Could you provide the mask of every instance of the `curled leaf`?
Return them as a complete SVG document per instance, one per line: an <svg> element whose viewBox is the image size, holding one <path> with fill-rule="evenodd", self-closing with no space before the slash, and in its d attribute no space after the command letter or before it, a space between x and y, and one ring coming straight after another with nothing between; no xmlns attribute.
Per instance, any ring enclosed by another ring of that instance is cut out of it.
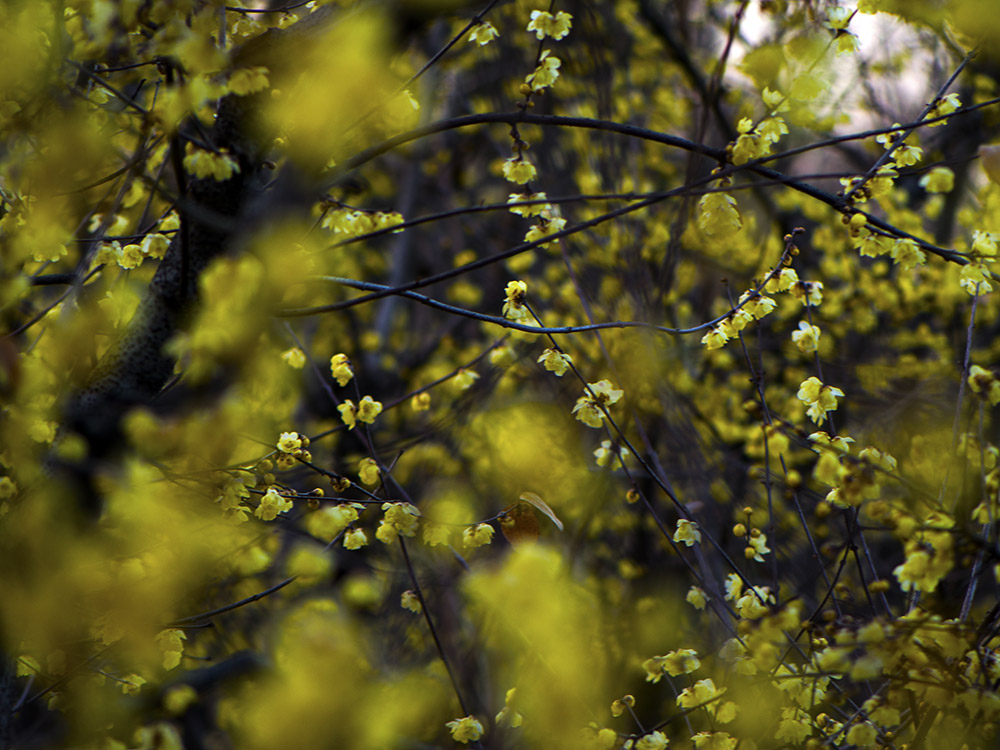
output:
<svg viewBox="0 0 1000 750"><path fill-rule="evenodd" d="M519 499L533 506L550 519L559 530L563 530L563 524L550 507L536 494L532 492L525 492L520 495Z"/></svg>

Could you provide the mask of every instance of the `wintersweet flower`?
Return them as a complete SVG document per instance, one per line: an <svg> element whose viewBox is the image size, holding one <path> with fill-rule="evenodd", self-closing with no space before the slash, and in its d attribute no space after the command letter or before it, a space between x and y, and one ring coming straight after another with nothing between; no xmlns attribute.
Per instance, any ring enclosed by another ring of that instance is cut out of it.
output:
<svg viewBox="0 0 1000 750"><path fill-rule="evenodd" d="M304 353L300 347L293 347L282 353L281 357L284 362L294 369L302 369L307 361Z"/></svg>
<svg viewBox="0 0 1000 750"><path fill-rule="evenodd" d="M689 547L693 546L701 541L701 536L697 523L686 519L679 519L676 526L676 530L673 536L674 543L683 543Z"/></svg>
<svg viewBox="0 0 1000 750"><path fill-rule="evenodd" d="M798 325L799 330L792 332L791 337L800 351L804 353L812 353L817 351L818 347L818 343L821 333L820 329L816 326L812 325L807 321L800 321Z"/></svg>
<svg viewBox="0 0 1000 750"><path fill-rule="evenodd" d="M482 21L473 30L468 38L469 43L476 43L481 46L487 45L494 39L498 37L499 33L495 27L490 22Z"/></svg>
<svg viewBox="0 0 1000 750"><path fill-rule="evenodd" d="M337 406L337 409L340 413L342 422L347 426L349 430L353 430L356 426L357 412L357 408L351 399L346 399L343 403Z"/></svg>
<svg viewBox="0 0 1000 750"><path fill-rule="evenodd" d="M822 282L799 281L791 287L790 291L797 300L805 306L819 306L822 301L822 296L823 286Z"/></svg>
<svg viewBox="0 0 1000 750"><path fill-rule="evenodd" d="M709 350L719 349L723 347L728 340L729 337L720 326L715 326L707 333L702 337L701 341L706 347Z"/></svg>
<svg viewBox="0 0 1000 750"><path fill-rule="evenodd" d="M537 93L548 87L551 87L559 77L559 69L561 65L561 61L558 57L551 55L549 50L544 50L540 58L539 62L534 71L525 77L525 83L529 85L533 91Z"/></svg>
<svg viewBox="0 0 1000 750"><path fill-rule="evenodd" d="M362 458L359 464L359 476L364 484L368 485L372 485L378 482L380 474L379 468L376 462L370 458Z"/></svg>
<svg viewBox="0 0 1000 750"><path fill-rule="evenodd" d="M537 176L537 172L533 164L522 157L510 157L504 162L502 170L504 176L507 180L516 184L524 184L534 180Z"/></svg>
<svg viewBox="0 0 1000 750"><path fill-rule="evenodd" d="M837 409L837 399L845 395L840 389L823 384L818 378L814 376L801 383L796 397L808 405L807 414L813 422L818 423L825 419L826 413Z"/></svg>
<svg viewBox="0 0 1000 750"><path fill-rule="evenodd" d="M919 184L927 193L948 193L953 189L955 176L953 171L946 167L934 167L919 180Z"/></svg>
<svg viewBox="0 0 1000 750"><path fill-rule="evenodd" d="M279 513L290 510L293 506L292 501L279 494L276 488L272 487L261 497L260 503L254 513L257 518L266 521L270 521L275 519Z"/></svg>
<svg viewBox="0 0 1000 750"><path fill-rule="evenodd" d="M508 283L505 289L505 299L502 310L503 315L508 319L518 321L530 315L525 304L527 289L526 281L516 280Z"/></svg>
<svg viewBox="0 0 1000 750"><path fill-rule="evenodd" d="M706 234L711 237L725 237L739 231L743 224L735 198L724 192L712 192L703 196L699 203L698 227Z"/></svg>
<svg viewBox="0 0 1000 750"><path fill-rule="evenodd" d="M978 365L973 365L970 369L967 381L972 391L981 396L984 400L988 400L990 404L994 406L1000 403L1000 381L995 377L993 373Z"/></svg>
<svg viewBox="0 0 1000 750"><path fill-rule="evenodd" d="M850 20L852 14L850 9L845 7L832 7L827 10L827 21L824 25L833 30L841 30L846 29Z"/></svg>
<svg viewBox="0 0 1000 750"><path fill-rule="evenodd" d="M708 598L705 592L702 588L693 585L688 591L686 597L686 601L698 610L703 610L707 603Z"/></svg>
<svg viewBox="0 0 1000 750"><path fill-rule="evenodd" d="M928 114L928 119L932 119L948 115L960 108L962 104L958 93L950 93L939 100L934 108ZM939 120L939 121L927 124L928 127L937 127L945 124L949 120Z"/></svg>
<svg viewBox="0 0 1000 750"><path fill-rule="evenodd" d="M387 502L382 505L383 517L376 532L376 538L387 545L394 542L398 536L411 537L415 536L419 523L420 511L410 503L402 502Z"/></svg>
<svg viewBox="0 0 1000 750"><path fill-rule="evenodd" d="M364 529L348 529L344 534L343 543L344 548L348 550L356 550L368 544L368 539Z"/></svg>
<svg viewBox="0 0 1000 750"><path fill-rule="evenodd" d="M764 555L772 551L766 546L767 539L766 535L755 528L748 541L747 554L748 559L752 559L758 562L764 562Z"/></svg>
<svg viewBox="0 0 1000 750"><path fill-rule="evenodd" d="M332 356L330 362L331 374L340 386L344 386L352 379L354 374L350 361L346 355L347 354L339 353Z"/></svg>
<svg viewBox="0 0 1000 750"><path fill-rule="evenodd" d="M358 406L357 413L357 419L368 424L372 424L383 409L382 403L374 400L371 396L366 395L361 400Z"/></svg>
<svg viewBox="0 0 1000 750"><path fill-rule="evenodd" d="M605 415L603 411L620 400L624 392L618 389L614 389L609 380L602 380L595 383L589 383L584 395L578 399L572 411L576 418L589 426L596 428L600 428Z"/></svg>
<svg viewBox="0 0 1000 750"><path fill-rule="evenodd" d="M558 377L562 377L572 363L572 357L568 354L548 347L539 357L537 362L543 365L545 369L553 373Z"/></svg>
<svg viewBox="0 0 1000 750"><path fill-rule="evenodd" d="M762 294L755 292L747 291L742 294L739 301L743 304L742 310L744 310L752 316L755 320L759 320L772 312L775 308L777 304L774 299Z"/></svg>
<svg viewBox="0 0 1000 750"><path fill-rule="evenodd" d="M461 391L467 390L473 386L480 376L476 371L469 368L460 368L456 374L453 380L454 387Z"/></svg>
<svg viewBox="0 0 1000 750"><path fill-rule="evenodd" d="M536 201L544 201L548 198L545 192L536 192L527 194L513 193L509 194L507 204L528 203L532 205L512 205L509 210L512 213L523 217L527 217L539 215L547 210L551 211L552 204L542 202L534 203Z"/></svg>
<svg viewBox="0 0 1000 750"><path fill-rule="evenodd" d="M490 544L495 531L491 525L486 523L480 523L474 526L468 527L463 531L463 546L470 548L474 548Z"/></svg>
<svg viewBox="0 0 1000 750"><path fill-rule="evenodd" d="M467 716L462 718L447 722L446 727L450 730L452 738L458 742L467 743L480 739L484 732L481 722L473 716Z"/></svg>
<svg viewBox="0 0 1000 750"><path fill-rule="evenodd" d="M554 15L548 11L532 10L527 30L535 33L538 40L543 40L547 35L557 41L568 35L571 27L572 15L566 12L560 11Z"/></svg>
<svg viewBox="0 0 1000 750"><path fill-rule="evenodd" d="M693 708L705 705L715 700L725 692L725 689L718 689L711 678L708 678L698 681L692 686L685 689L680 693L676 699L677 705L683 708Z"/></svg>
<svg viewBox="0 0 1000 750"><path fill-rule="evenodd" d="M753 620L758 619L768 612L767 603L774 603L774 597L770 592L770 587L755 586L739 597L736 601L736 609L740 616L746 619Z"/></svg>
<svg viewBox="0 0 1000 750"><path fill-rule="evenodd" d="M402 608L418 614L423 611L422 603L417 593L412 590L407 590L402 593L400 603Z"/></svg>
<svg viewBox="0 0 1000 750"><path fill-rule="evenodd" d="M895 240L891 249L890 253L895 262L908 270L913 268L918 265L922 265L926 263L926 254L922 251L914 240L909 238L900 238Z"/></svg>
<svg viewBox="0 0 1000 750"><path fill-rule="evenodd" d="M668 739L664 733L660 731L655 731L640 738L634 745L634 750L665 750L669 745Z"/></svg>

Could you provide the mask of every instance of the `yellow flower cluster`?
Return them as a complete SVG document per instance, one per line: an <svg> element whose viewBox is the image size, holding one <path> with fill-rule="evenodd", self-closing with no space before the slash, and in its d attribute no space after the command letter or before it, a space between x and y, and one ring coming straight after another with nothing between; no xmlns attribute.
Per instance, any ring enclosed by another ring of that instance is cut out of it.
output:
<svg viewBox="0 0 1000 750"><path fill-rule="evenodd" d="M844 396L844 392L837 388L823 384L817 377L813 376L802 382L796 397L808 405L807 414L813 422L818 423L825 419L827 412L837 410L837 398Z"/></svg>
<svg viewBox="0 0 1000 750"><path fill-rule="evenodd" d="M241 171L239 165L228 153L226 149L222 149L217 152L213 152L194 147L191 143L187 143L183 164L186 171L196 178L211 178L217 181L225 181Z"/></svg>
<svg viewBox="0 0 1000 750"><path fill-rule="evenodd" d="M615 389L608 380L602 380L595 383L588 383L584 395L577 400L572 412L578 420L594 428L601 428L605 416L605 410L610 406L618 402L624 394L623 390Z"/></svg>
<svg viewBox="0 0 1000 750"><path fill-rule="evenodd" d="M533 10L531 13L527 31L535 33L538 41L548 37L558 41L568 35L572 24L572 15L562 10L554 14L547 11Z"/></svg>
<svg viewBox="0 0 1000 750"><path fill-rule="evenodd" d="M309 461L313 460L308 449L310 441L308 437L300 435L296 432L282 432L276 444L279 454L276 459L278 468L286 470L296 465L296 460Z"/></svg>
<svg viewBox="0 0 1000 750"><path fill-rule="evenodd" d="M420 515L420 511L410 503L402 502L387 502L382 505L383 517L376 531L376 538L384 544L392 544L399 536L410 537L415 536Z"/></svg>
<svg viewBox="0 0 1000 750"><path fill-rule="evenodd" d="M373 399L370 395L365 395L356 406L352 399L345 399L343 403L337 406L342 421L350 431L354 429L358 421L369 424L373 424L376 418L383 410L382 403Z"/></svg>

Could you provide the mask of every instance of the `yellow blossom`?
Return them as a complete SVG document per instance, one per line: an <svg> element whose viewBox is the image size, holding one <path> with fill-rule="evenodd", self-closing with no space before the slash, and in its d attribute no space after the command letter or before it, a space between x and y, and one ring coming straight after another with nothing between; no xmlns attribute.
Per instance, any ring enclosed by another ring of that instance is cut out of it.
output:
<svg viewBox="0 0 1000 750"><path fill-rule="evenodd" d="M525 184L536 178L537 174L536 169L532 163L522 158L511 157L506 160L503 165L503 175L507 180L516 184Z"/></svg>
<svg viewBox="0 0 1000 750"><path fill-rule="evenodd" d="M560 11L554 15L548 11L532 10L527 30L535 33L538 40L543 40L547 35L555 40L560 40L568 34L571 27L572 15L566 12Z"/></svg>
<svg viewBox="0 0 1000 750"><path fill-rule="evenodd" d="M435 523L425 523L423 531L423 540L426 545L431 546L448 545L450 542L450 531L447 526Z"/></svg>
<svg viewBox="0 0 1000 750"><path fill-rule="evenodd" d="M466 716L466 717L447 722L446 727L450 730L452 738L456 741L464 743L472 742L481 738L484 732L482 724L473 716Z"/></svg>
<svg viewBox="0 0 1000 750"><path fill-rule="evenodd" d="M726 592L725 599L728 601L734 601L741 595L743 584L742 579L735 573L731 573L726 576L724 587Z"/></svg>
<svg viewBox="0 0 1000 750"><path fill-rule="evenodd" d="M122 678L122 682L120 684L123 694L130 695L139 695L142 685L148 681L140 675L135 673L131 673Z"/></svg>
<svg viewBox="0 0 1000 750"><path fill-rule="evenodd" d="M355 528L346 531L343 540L343 545L346 550L355 550L367 545L368 540L364 530Z"/></svg>
<svg viewBox="0 0 1000 750"><path fill-rule="evenodd" d="M283 352L281 356L283 361L291 367L295 369L302 369L307 361L304 352L298 347L294 347Z"/></svg>
<svg viewBox="0 0 1000 750"><path fill-rule="evenodd" d="M676 529L672 539L676 543L683 543L690 548L701 541L701 536L697 523L687 519L682 519L677 520Z"/></svg>
<svg viewBox="0 0 1000 750"><path fill-rule="evenodd" d="M967 381L972 391L980 395L992 405L997 405L1000 401L1000 381L989 371L978 365L973 365L970 369Z"/></svg>
<svg viewBox="0 0 1000 750"><path fill-rule="evenodd" d="M517 321L530 316L525 303L527 290L527 286L524 281L516 280L508 283L505 289L505 299L502 310L503 316L509 319Z"/></svg>
<svg viewBox="0 0 1000 750"><path fill-rule="evenodd" d="M552 205L548 203L537 203L536 201L544 201L548 198L545 192L538 192L527 194L510 193L508 199L508 204L524 203L529 202L536 202L531 205L513 205L509 209L511 213L524 217L528 217L540 215L546 211L552 212Z"/></svg>
<svg viewBox="0 0 1000 750"><path fill-rule="evenodd" d="M184 168L192 175L197 178L211 178L217 181L225 181L241 171L238 164L228 153L225 148L216 153L199 149L188 143L185 150L185 156L183 162Z"/></svg>
<svg viewBox="0 0 1000 750"><path fill-rule="evenodd" d="M792 332L791 336L799 350L805 353L811 353L817 351L818 347L818 343L821 333L820 329L816 326L812 325L806 321L800 321L798 325L799 330Z"/></svg>
<svg viewBox="0 0 1000 750"><path fill-rule="evenodd" d="M791 287L790 291L797 300L805 306L817 306L821 304L822 300L823 283L819 282L800 281Z"/></svg>
<svg viewBox="0 0 1000 750"><path fill-rule="evenodd" d="M634 744L634 750L665 750L668 746L668 739L664 733L659 731L655 731L642 737Z"/></svg>
<svg viewBox="0 0 1000 750"><path fill-rule="evenodd" d="M936 105L928 114L928 119L933 119L939 117L943 117L954 112L962 106L960 98L957 93L951 93L938 100ZM929 123L927 127L936 127L944 125L948 120L941 119L937 122Z"/></svg>
<svg viewBox="0 0 1000 750"><path fill-rule="evenodd" d="M473 548L490 544L494 533L494 529L490 524L484 523L480 523L474 526L468 527L463 531L463 546L469 548Z"/></svg>
<svg viewBox="0 0 1000 750"><path fill-rule="evenodd" d="M710 677L699 681L690 687L684 689L676 698L676 704L683 708L692 708L706 705L721 696L725 691L725 689L720 690L715 686L714 682Z"/></svg>
<svg viewBox="0 0 1000 750"><path fill-rule="evenodd" d="M506 692L504 708L495 716L495 721L498 726L508 726L514 728L521 726L523 722L523 716L515 709L516 688L511 688Z"/></svg>
<svg viewBox="0 0 1000 750"><path fill-rule="evenodd" d="M735 198L724 192L712 192L704 195L699 202L698 226L706 234L714 238L723 238L738 232L742 227L742 218L738 210Z"/></svg>
<svg viewBox="0 0 1000 750"><path fill-rule="evenodd" d="M807 413L811 420L818 423L824 419L827 412L837 409L837 398L845 396L840 389L823 384L817 377L813 376L800 384L800 388L797 394L798 399L804 402L808 405Z"/></svg>
<svg viewBox="0 0 1000 750"><path fill-rule="evenodd" d="M280 495L276 488L272 487L267 490L261 498L257 508L253 514L258 518L265 521L270 521L275 519L279 513L291 510L293 506L293 502L287 498Z"/></svg>
<svg viewBox="0 0 1000 750"><path fill-rule="evenodd" d="M572 411L578 420L594 428L600 428L604 416L604 412L601 407L605 409L618 402L623 395L623 390L614 389L610 381L602 380L595 383L588 383L588 388L583 395L577 401Z"/></svg>
<svg viewBox="0 0 1000 750"><path fill-rule="evenodd" d="M347 426L349 430L353 430L356 425L357 415L357 408L351 399L345 399L343 403L337 406L337 409L340 413L342 422Z"/></svg>
<svg viewBox="0 0 1000 750"><path fill-rule="evenodd" d="M926 261L926 254L919 247L915 241L909 238L900 238L895 241L891 249L891 255L895 262L899 264L904 268L908 270L913 268L918 265L923 265Z"/></svg>
<svg viewBox="0 0 1000 750"><path fill-rule="evenodd" d="M526 76L525 80L526 84L530 86L533 91L538 92L542 91L545 87L551 87L559 77L559 69L561 65L561 60L557 57L551 55L549 50L544 50L534 71Z"/></svg>
<svg viewBox="0 0 1000 750"><path fill-rule="evenodd" d="M770 587L756 586L739 597L736 601L736 608L741 617L752 620L758 619L768 612L767 603L774 603L774 597L770 592Z"/></svg>
<svg viewBox="0 0 1000 750"><path fill-rule="evenodd" d="M944 167L934 167L919 180L919 185L924 188L927 193L950 193L954 186L954 173L950 168Z"/></svg>
<svg viewBox="0 0 1000 750"><path fill-rule="evenodd" d="M729 337L720 326L715 326L707 333L702 337L701 341L708 350L721 349L729 339Z"/></svg>
<svg viewBox="0 0 1000 750"><path fill-rule="evenodd" d="M742 309L751 315L755 320L759 320L772 312L775 308L777 304L774 299L760 293L747 291L743 293L740 298L740 302L743 306Z"/></svg>
<svg viewBox="0 0 1000 750"><path fill-rule="evenodd" d="M422 603L417 593L412 590L405 590L401 596L401 606L405 609L418 614L422 611Z"/></svg>
<svg viewBox="0 0 1000 750"><path fill-rule="evenodd" d="M332 377L337 381L338 385L343 386L347 384L353 377L353 369L347 355L339 352L331 357L330 365Z"/></svg>
<svg viewBox="0 0 1000 750"><path fill-rule="evenodd" d="M176 716L183 714L189 707L197 701L198 694L194 687L190 685L182 683L171 687L166 690L163 699L163 703L164 707L169 714Z"/></svg>
<svg viewBox="0 0 1000 750"><path fill-rule="evenodd" d="M756 562L764 562L763 556L771 551L766 545L767 539L765 534L761 533L752 534L748 540L748 549L754 553L748 556Z"/></svg>
<svg viewBox="0 0 1000 750"><path fill-rule="evenodd" d="M361 400L357 409L357 419L363 422L370 424L374 423L377 416L382 412L383 406L381 402L373 400L371 396L366 395Z"/></svg>
<svg viewBox="0 0 1000 750"><path fill-rule="evenodd" d="M468 38L469 43L476 43L482 46L489 44L492 40L498 37L499 33L495 27L490 23L482 20L473 30Z"/></svg>
<svg viewBox="0 0 1000 750"><path fill-rule="evenodd" d="M398 536L413 537L416 533L419 522L420 511L410 503L400 502L387 502L382 505L383 517L376 532L376 538L387 545L394 542Z"/></svg>
<svg viewBox="0 0 1000 750"><path fill-rule="evenodd" d="M572 362L572 358L569 354L550 348L546 348L538 358L537 362L544 365L545 369L553 373L558 377L562 377L568 369Z"/></svg>
<svg viewBox="0 0 1000 750"><path fill-rule="evenodd" d="M297 432L284 432L280 434L279 439L276 445L277 449L283 453L290 454L295 454L301 451L303 447L303 441Z"/></svg>
<svg viewBox="0 0 1000 750"><path fill-rule="evenodd" d="M525 242L536 242L561 231L565 228L566 220L559 216L547 216L543 213L541 216L542 220L540 223L531 226L524 238ZM553 243L544 243L540 246L547 247ZM552 242L558 243L560 239L556 238Z"/></svg>
<svg viewBox="0 0 1000 750"><path fill-rule="evenodd" d="M310 534L320 539L327 540L332 539L357 520L359 516L359 507L353 504L343 503L338 505L324 507L310 514L307 518L305 524Z"/></svg>
<svg viewBox="0 0 1000 750"><path fill-rule="evenodd" d="M364 484L369 485L375 484L379 481L380 471L376 462L372 459L366 457L361 460L359 464L359 476Z"/></svg>
<svg viewBox="0 0 1000 750"><path fill-rule="evenodd" d="M766 290L771 293L778 292L789 291L800 281L797 272L791 268L782 268L779 272L770 278L765 286Z"/></svg>
<svg viewBox="0 0 1000 750"><path fill-rule="evenodd" d="M479 374L474 370L466 368L460 368L456 374L453 381L454 386L459 390L469 390L479 378Z"/></svg>
<svg viewBox="0 0 1000 750"><path fill-rule="evenodd" d="M663 656L655 656L645 661L642 665L647 674L646 681L655 683L659 681L664 674L675 676L692 673L698 670L701 664L696 652L692 649L683 649L670 652Z"/></svg>
<svg viewBox="0 0 1000 750"><path fill-rule="evenodd" d="M179 665L184 649L183 641L187 638L186 634L181 629L167 629L159 632L156 638L156 644L163 654L163 667L168 670L172 669Z"/></svg>
<svg viewBox="0 0 1000 750"><path fill-rule="evenodd" d="M693 585L688 591L686 597L686 601L698 610L703 610L707 603L707 596L703 589Z"/></svg>

